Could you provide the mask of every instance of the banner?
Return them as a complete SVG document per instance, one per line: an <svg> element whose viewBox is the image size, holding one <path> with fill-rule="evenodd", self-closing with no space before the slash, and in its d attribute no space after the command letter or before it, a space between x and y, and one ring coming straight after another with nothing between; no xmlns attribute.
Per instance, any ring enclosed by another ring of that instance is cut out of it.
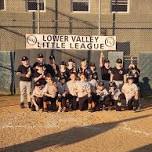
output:
<svg viewBox="0 0 152 152"><path fill-rule="evenodd" d="M43 34L26 34L26 49L62 49L81 50L116 50L116 36L87 36L69 35L61 35Z"/></svg>

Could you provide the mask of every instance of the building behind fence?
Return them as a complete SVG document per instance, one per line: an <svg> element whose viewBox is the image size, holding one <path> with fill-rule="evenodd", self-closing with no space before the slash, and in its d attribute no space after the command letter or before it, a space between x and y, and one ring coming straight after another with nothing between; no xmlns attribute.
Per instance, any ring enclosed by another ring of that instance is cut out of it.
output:
<svg viewBox="0 0 152 152"><path fill-rule="evenodd" d="M68 34L85 35L99 35L99 31L101 35L116 35L117 39L117 53L122 52L124 60L126 66L130 63L131 59L141 67L142 73L141 79L148 76L148 83L151 84L151 72L149 72L150 67L152 58L151 54L152 50L152 20L151 22L152 14L152 1L150 0L80 0L39 0L41 5L37 4L38 0L2 0L0 3L0 51L5 51L5 55L0 58L0 70L7 75L6 71L11 72L16 69L19 63L19 58L24 55L28 55L33 63L37 53L42 51L40 50L25 50L25 34L35 33L39 32L45 34L63 34L70 35ZM70 58L75 58L78 63L81 58L86 58L90 61L98 63L100 51L92 51L88 50L84 51L64 50L45 50L43 51L48 61L47 57L51 54L54 54L57 60L57 61L66 60ZM11 87L15 87L13 79L16 75L11 74L7 83L10 83ZM115 55L111 52L105 51L105 54L111 58L115 59ZM4 56L7 58L8 63L3 64ZM99 2L101 3L101 7L99 7ZM9 53L10 57L6 57ZM12 93L15 89L11 89ZM99 11L100 13L100 21L99 18ZM100 24L100 30L98 29ZM14 54L9 52L15 52ZM3 80L0 81L4 82Z"/></svg>

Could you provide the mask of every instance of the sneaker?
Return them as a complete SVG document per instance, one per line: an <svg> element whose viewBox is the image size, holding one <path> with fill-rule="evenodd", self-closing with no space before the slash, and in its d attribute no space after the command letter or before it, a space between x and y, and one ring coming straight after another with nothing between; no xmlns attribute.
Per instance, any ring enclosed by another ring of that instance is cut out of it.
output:
<svg viewBox="0 0 152 152"><path fill-rule="evenodd" d="M58 108L58 112L62 112L62 108Z"/></svg>
<svg viewBox="0 0 152 152"><path fill-rule="evenodd" d="M48 109L46 108L44 108L43 107L42 112L48 112Z"/></svg>
<svg viewBox="0 0 152 152"><path fill-rule="evenodd" d="M141 108L139 107L133 107L133 110L136 112L140 112Z"/></svg>
<svg viewBox="0 0 152 152"><path fill-rule="evenodd" d="M24 103L20 103L20 106L22 109L25 108Z"/></svg>
<svg viewBox="0 0 152 152"><path fill-rule="evenodd" d="M90 108L89 110L88 108L88 112L95 112L95 109L94 108Z"/></svg>
<svg viewBox="0 0 152 152"><path fill-rule="evenodd" d="M31 102L28 102L28 108L31 108Z"/></svg>
<svg viewBox="0 0 152 152"><path fill-rule="evenodd" d="M67 108L65 107L63 107L62 112L67 112Z"/></svg>

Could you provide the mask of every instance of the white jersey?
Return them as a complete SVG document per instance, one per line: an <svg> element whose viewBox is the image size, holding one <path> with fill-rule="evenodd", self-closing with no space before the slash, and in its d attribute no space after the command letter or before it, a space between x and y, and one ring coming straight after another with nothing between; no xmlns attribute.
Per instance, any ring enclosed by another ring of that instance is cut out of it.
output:
<svg viewBox="0 0 152 152"><path fill-rule="evenodd" d="M36 96L37 97L43 97L44 92L44 88L40 88L39 86L35 86L34 91L33 89L32 97Z"/></svg>
<svg viewBox="0 0 152 152"><path fill-rule="evenodd" d="M98 86L97 80L93 79L89 81L90 87L91 85L91 90L92 92L96 92L97 84Z"/></svg>
<svg viewBox="0 0 152 152"><path fill-rule="evenodd" d="M115 100L119 100L120 95L122 94L120 90L121 89L114 89L114 87L112 87L109 89L109 93L111 93L112 99Z"/></svg>
<svg viewBox="0 0 152 152"><path fill-rule="evenodd" d="M123 92L126 98L126 100L130 100L131 98L135 97L136 93L138 92L138 88L136 84L134 84L134 83L130 85L131 84L125 83L122 88L122 92Z"/></svg>
<svg viewBox="0 0 152 152"><path fill-rule="evenodd" d="M44 88L43 93L44 91L44 95L47 94L49 94L49 97L55 98L57 93L57 87L55 83L51 84L47 83Z"/></svg>
<svg viewBox="0 0 152 152"><path fill-rule="evenodd" d="M108 95L108 92L106 88L102 89L98 86L96 92L97 95L104 97Z"/></svg>
<svg viewBox="0 0 152 152"><path fill-rule="evenodd" d="M77 96L77 81L71 81L71 80L67 82L67 89L68 93L74 96Z"/></svg>
<svg viewBox="0 0 152 152"><path fill-rule="evenodd" d="M87 95L90 96L91 94L91 87L89 82L85 81L78 81L77 84L77 91L78 97L83 97Z"/></svg>

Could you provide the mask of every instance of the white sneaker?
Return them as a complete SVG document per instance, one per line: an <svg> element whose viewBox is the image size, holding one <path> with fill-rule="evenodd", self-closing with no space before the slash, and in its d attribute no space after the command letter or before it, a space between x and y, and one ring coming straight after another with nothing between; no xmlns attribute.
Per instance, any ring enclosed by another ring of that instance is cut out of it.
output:
<svg viewBox="0 0 152 152"><path fill-rule="evenodd" d="M62 108L58 108L58 112L62 112Z"/></svg>

